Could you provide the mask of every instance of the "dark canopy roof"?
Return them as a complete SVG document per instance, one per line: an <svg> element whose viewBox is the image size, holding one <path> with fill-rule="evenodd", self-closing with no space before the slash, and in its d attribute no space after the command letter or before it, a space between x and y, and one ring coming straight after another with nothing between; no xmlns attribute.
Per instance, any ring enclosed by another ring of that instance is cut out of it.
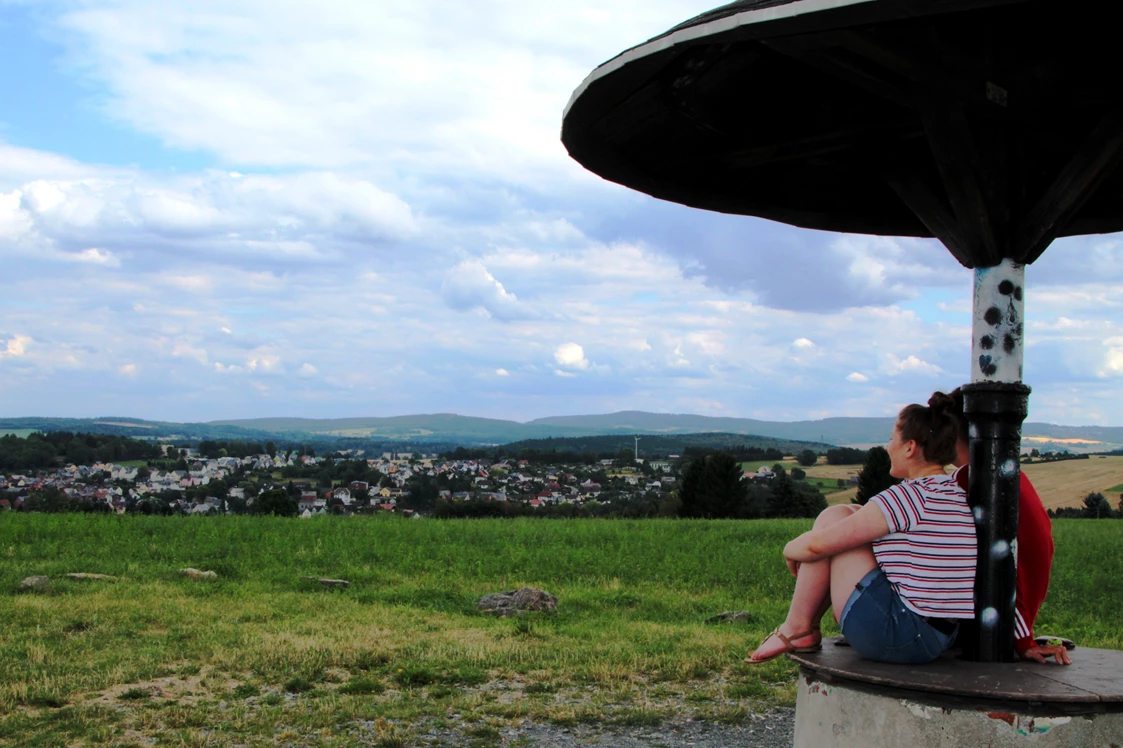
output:
<svg viewBox="0 0 1123 748"><path fill-rule="evenodd" d="M1123 230L1123 172L1112 172L1123 153L1123 66L1117 61L1118 37L1112 2L999 0L744 0L707 12L601 65L581 85L566 108L561 137L571 156L598 175L660 198L719 212L759 216L809 228L872 234L939 237L965 266L989 265L1005 256L1031 263L1055 236Z"/></svg>

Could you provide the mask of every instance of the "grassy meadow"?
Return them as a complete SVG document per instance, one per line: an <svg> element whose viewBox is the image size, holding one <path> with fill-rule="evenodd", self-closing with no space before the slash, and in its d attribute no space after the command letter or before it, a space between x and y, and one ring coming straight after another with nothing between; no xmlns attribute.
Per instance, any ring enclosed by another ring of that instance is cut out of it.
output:
<svg viewBox="0 0 1123 748"><path fill-rule="evenodd" d="M794 699L794 668L784 659L756 667L740 663L749 649L781 620L793 585L779 554L786 540L810 526L810 521L408 520L390 517L302 520L243 517L201 518L4 514L0 523L0 745L163 744L352 744L361 728L371 745L408 745L417 726L459 720L481 745L494 744L498 727L523 718L566 725L589 721L641 726L688 712L698 718L730 722ZM1123 648L1123 521L1056 521L1057 554L1052 589L1037 626L1038 632L1065 634L1084 646ZM559 597L557 614L498 620L475 611L479 596L524 585L540 587ZM705 625L706 616L742 608L753 613L748 624ZM47 592L19 592L19 580L35 574L52 578ZM328 591L302 575L348 579L349 589ZM196 582L180 573L184 566L216 571L217 580ZM69 571L121 576L117 582L67 580Z"/></svg>

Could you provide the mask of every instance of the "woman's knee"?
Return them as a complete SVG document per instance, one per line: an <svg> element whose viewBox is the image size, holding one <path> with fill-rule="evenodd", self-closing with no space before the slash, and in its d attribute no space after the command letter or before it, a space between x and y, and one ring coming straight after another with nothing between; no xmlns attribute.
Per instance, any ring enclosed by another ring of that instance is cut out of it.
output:
<svg viewBox="0 0 1123 748"><path fill-rule="evenodd" d="M847 518L861 507L850 504L841 504L829 507L821 512L818 516L814 524L815 528L825 527L834 524Z"/></svg>

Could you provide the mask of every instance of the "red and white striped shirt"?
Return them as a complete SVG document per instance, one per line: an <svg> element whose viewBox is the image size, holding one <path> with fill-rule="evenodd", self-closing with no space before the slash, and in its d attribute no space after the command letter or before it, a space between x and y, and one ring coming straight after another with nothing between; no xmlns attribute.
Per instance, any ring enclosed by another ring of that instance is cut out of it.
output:
<svg viewBox="0 0 1123 748"><path fill-rule="evenodd" d="M976 533L972 513L967 503L966 493L950 475L937 475L904 481L869 499L880 508L888 524L890 533L871 542L876 561L907 607L920 615L958 619L974 619L974 588L977 553Z"/></svg>

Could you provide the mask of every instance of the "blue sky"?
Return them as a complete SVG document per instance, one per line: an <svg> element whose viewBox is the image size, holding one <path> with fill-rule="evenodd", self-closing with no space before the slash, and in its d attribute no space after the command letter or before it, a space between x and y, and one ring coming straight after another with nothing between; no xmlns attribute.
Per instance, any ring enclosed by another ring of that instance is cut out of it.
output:
<svg viewBox="0 0 1123 748"><path fill-rule="evenodd" d="M884 415L967 379L971 275L935 242L826 234L665 204L596 179L569 160L558 139L562 109L587 72L614 54L710 7L686 0L548 3L306 2L239 0L210 4L125 0L0 1L0 415L119 416L180 420L289 415L324 417L444 412L517 419L634 409L790 420L840 415ZM1060 241L1028 271L1026 381L1034 387L1030 418L1066 424L1121 424L1123 247L1113 235Z"/></svg>

